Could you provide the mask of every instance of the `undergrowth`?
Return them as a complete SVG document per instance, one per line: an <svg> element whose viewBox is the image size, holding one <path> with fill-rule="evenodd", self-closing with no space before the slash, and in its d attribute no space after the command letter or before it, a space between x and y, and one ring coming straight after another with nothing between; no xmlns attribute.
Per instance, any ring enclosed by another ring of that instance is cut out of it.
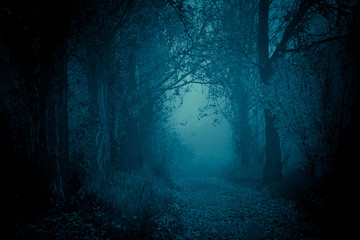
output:
<svg viewBox="0 0 360 240"><path fill-rule="evenodd" d="M32 213L25 216L21 216L15 225L9 226L4 226L0 229L1 239L101 239L153 239L153 234L158 227L157 219L167 210L172 200L171 194L167 190L166 184L162 184L158 181L154 181L152 176L141 173L116 173L112 178L100 184L102 186L96 191L91 191L91 189L83 189L76 195L67 200L53 206L45 212L36 214Z"/></svg>

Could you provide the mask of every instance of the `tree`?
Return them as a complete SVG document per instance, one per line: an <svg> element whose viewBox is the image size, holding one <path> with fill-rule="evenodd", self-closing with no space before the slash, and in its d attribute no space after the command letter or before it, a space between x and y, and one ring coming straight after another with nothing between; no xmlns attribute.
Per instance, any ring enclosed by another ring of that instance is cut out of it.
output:
<svg viewBox="0 0 360 240"><path fill-rule="evenodd" d="M44 172L50 181L50 187L56 197L64 198L67 178L66 171L69 156L68 149L68 125L67 102L67 41L69 25L68 5L68 1L57 1L43 7L41 14L41 22L42 26L40 40L40 76L39 117L39 133L40 161L44 167Z"/></svg>
<svg viewBox="0 0 360 240"><path fill-rule="evenodd" d="M270 80L273 75L275 70L273 66L276 61L280 58L285 51L288 43L294 35L297 26L313 3L312 1L301 1L298 7L289 19L292 19L287 23L282 36L278 44L273 48L275 49L270 57L270 52L269 29L269 18L270 0L260 0L259 5L258 39L258 57L260 80L264 85L268 85ZM263 179L264 183L281 180L282 176L281 155L280 140L278 132L275 125L275 117L271 114L270 109L264 109L265 117L265 132L266 150L265 164L263 174Z"/></svg>
<svg viewBox="0 0 360 240"><path fill-rule="evenodd" d="M21 135L11 142L12 146L21 146L22 152L17 168L25 173L16 180L26 185L31 182L34 193L29 193L30 189L19 193L21 199L37 199L34 203L48 202L52 200L57 201L66 197L66 186L67 178L66 169L68 161L67 103L67 73L66 69L67 57L66 51L71 9L71 4L67 1L55 1L50 4L45 4L40 1L34 1L31 5L25 1L10 2L3 8L5 12L0 16L6 24L0 28L4 29L1 35L9 55L10 64L18 71L18 80L11 81L7 84L16 90L19 86L23 87L23 94L18 96L21 109L16 109L17 101L13 101L8 110L14 121L18 123L17 131L22 131ZM15 114L18 110L23 111L24 116ZM6 160L11 162L13 158L19 158L12 155Z"/></svg>
<svg viewBox="0 0 360 240"><path fill-rule="evenodd" d="M176 86L186 75L179 77L179 73L182 68L187 70L188 66L183 60L188 58L184 44L180 40L184 35L181 24L173 19L178 19L178 13L174 14L173 6L169 6L166 2L122 1L124 2L112 1L105 6L101 0L79 9L77 14L83 17L75 20L71 29L75 33L70 42L72 47L71 54L71 89L78 89L78 85L85 84L74 81L74 77L87 81L87 89L79 89L87 103L83 105L82 113L87 112L83 117L87 121L82 125L76 123L77 119L71 116L72 122L71 139L74 140L73 132L84 132L86 140L81 142L84 146L78 145L79 152L83 152L89 159L93 174L101 179L105 179L117 170L128 171L141 169L146 161L152 158L152 154L147 154L151 145L151 135L169 113L161 108L166 100L166 92ZM71 154L77 154L77 150L73 146ZM72 98L70 106L74 106L75 98ZM85 132L74 128L86 128ZM99 182L94 178L94 185ZM179 57L180 52L185 54ZM71 115L79 113L72 112ZM175 24L178 28L173 28Z"/></svg>

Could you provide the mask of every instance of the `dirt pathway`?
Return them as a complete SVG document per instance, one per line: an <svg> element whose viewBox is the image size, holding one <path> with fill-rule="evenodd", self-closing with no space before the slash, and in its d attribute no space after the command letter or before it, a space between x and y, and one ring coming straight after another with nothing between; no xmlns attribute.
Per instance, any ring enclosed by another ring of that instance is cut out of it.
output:
<svg viewBox="0 0 360 240"><path fill-rule="evenodd" d="M301 214L297 212L293 203L277 197L272 194L264 188L259 188L254 185L234 185L228 182L218 178L182 178L174 181L179 189L174 190L175 200L170 210L169 208L169 215L165 215L159 220L160 226L157 233L159 238L165 237L164 234L173 239L318 239L311 236L311 232L312 226L307 226L302 219ZM308 229L308 234L304 230Z"/></svg>

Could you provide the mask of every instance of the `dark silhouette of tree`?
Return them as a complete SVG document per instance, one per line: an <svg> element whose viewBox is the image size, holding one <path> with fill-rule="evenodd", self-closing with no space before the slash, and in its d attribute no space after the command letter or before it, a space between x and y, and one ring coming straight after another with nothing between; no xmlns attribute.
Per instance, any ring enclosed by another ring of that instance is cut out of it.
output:
<svg viewBox="0 0 360 240"><path fill-rule="evenodd" d="M16 80L8 85L13 86L21 82L27 90L21 98L21 104L29 114L30 119L24 121L18 114L12 121L19 122L22 135L12 140L12 145L21 147L24 153L20 158L19 166L33 183L33 187L37 193L43 196L38 199L46 200L63 198L66 194L66 184L67 180L66 169L68 158L67 106L67 90L66 53L69 24L70 5L65 1L56 1L51 4L43 4L39 1L35 1L31 4L24 1L17 1L5 5L2 11L2 39L8 51L8 59L12 68L17 69L20 75ZM10 114L17 108L13 104L6 114ZM4 162L11 160L15 155L10 155ZM22 177L13 175L20 178L17 181L28 181ZM34 198L31 196L21 196L25 198ZM21 127L24 122L28 123Z"/></svg>

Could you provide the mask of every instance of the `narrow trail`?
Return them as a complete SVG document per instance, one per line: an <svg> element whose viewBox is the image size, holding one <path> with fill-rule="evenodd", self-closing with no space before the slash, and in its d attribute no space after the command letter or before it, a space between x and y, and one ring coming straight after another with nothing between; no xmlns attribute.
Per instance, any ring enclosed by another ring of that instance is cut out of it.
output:
<svg viewBox="0 0 360 240"><path fill-rule="evenodd" d="M173 239L318 239L311 236L311 230L313 227L302 221L303 217L295 208L294 203L277 197L265 188L250 184L234 185L228 182L218 178L181 178L174 181L178 187L174 192L175 198L172 208L169 212L174 214L162 217L163 227L158 228L159 233L167 230L167 236ZM310 231L307 234L305 230ZM172 221L168 220L172 217Z"/></svg>

